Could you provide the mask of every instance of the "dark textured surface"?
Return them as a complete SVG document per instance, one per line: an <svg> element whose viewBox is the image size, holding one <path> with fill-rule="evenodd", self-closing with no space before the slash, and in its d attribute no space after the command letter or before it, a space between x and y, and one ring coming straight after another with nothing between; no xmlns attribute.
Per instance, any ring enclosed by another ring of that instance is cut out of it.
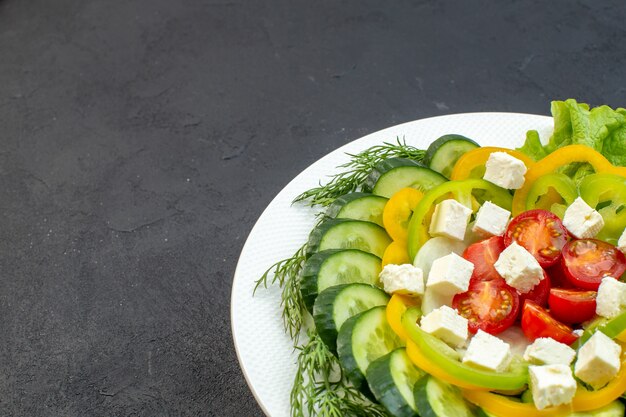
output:
<svg viewBox="0 0 626 417"><path fill-rule="evenodd" d="M402 1L392 2L336 1L62 0L0 0L0 415L101 416L261 416L237 365L229 325L230 286L238 254L252 225L270 199L298 172L327 152L362 135L393 124L438 114L479 111L548 112L550 99L571 96L597 104L626 105L624 73L626 66L626 13L623 1L602 2L544 1Z"/></svg>

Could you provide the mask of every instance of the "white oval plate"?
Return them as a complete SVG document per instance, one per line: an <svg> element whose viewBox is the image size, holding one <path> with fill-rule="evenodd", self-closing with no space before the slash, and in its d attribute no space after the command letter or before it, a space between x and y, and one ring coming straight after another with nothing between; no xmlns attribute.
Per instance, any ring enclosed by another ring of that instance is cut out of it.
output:
<svg viewBox="0 0 626 417"><path fill-rule="evenodd" d="M397 137L404 138L408 144L425 149L432 141L445 134L453 133L465 135L485 146L516 147L522 145L527 130L534 129L538 130L542 139L548 137L552 130L552 117L512 113L470 113L436 117L414 121L381 130L349 143L318 160L298 175L275 197L262 214L252 230L242 250L235 273L231 297L231 323L235 346L240 364L251 390L264 412L271 417L289 417L289 396L296 369L296 358L291 339L285 334L281 318L280 291L276 286L259 290L253 298L254 283L270 265L279 260L290 257L305 241L315 221L314 216L316 211L301 205L291 206L292 200L302 192L318 185L318 181L326 182L327 176L339 171L336 167L349 159L345 152L356 153L381 142L395 142Z"/></svg>

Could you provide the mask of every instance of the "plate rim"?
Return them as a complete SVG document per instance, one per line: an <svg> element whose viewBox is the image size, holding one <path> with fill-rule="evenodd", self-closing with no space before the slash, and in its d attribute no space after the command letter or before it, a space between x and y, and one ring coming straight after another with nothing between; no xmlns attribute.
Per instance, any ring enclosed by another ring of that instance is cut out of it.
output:
<svg viewBox="0 0 626 417"><path fill-rule="evenodd" d="M360 141L366 141L368 137L375 135L382 135L385 131L399 128L419 122L430 121L437 119L446 119L468 117L484 117L488 116L499 117L532 117L553 120L551 115L514 112L465 112L440 115L417 119L393 125L371 132L345 143L337 148L331 150L305 167L296 175L287 182L265 207L252 226L240 251L233 277L230 295L230 328L238 364L242 372L247 385L260 408L266 416L272 417L265 403L253 385L249 371L244 365L235 327L236 306L235 289L243 279L241 271L242 258L251 243L251 236L259 225L265 218L282 195L312 167L334 154L345 153L345 149ZM280 321L280 316L275 318Z"/></svg>

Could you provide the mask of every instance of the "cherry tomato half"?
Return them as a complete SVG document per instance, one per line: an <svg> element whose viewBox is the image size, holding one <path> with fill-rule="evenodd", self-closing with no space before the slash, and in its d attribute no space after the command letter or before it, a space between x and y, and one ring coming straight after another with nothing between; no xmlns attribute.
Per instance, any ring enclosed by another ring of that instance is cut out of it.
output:
<svg viewBox="0 0 626 417"><path fill-rule="evenodd" d="M569 289L551 288L548 301L550 309L550 314L556 319L564 323L581 323L590 319L595 315L596 307L596 301L597 291L585 291Z"/></svg>
<svg viewBox="0 0 626 417"><path fill-rule="evenodd" d="M531 341L541 337L550 337L559 342L569 345L573 343L577 338L570 327L562 323L555 319L542 307L527 299L524 304L521 322L522 330L527 338Z"/></svg>
<svg viewBox="0 0 626 417"><path fill-rule="evenodd" d="M454 296L452 303L453 308L457 309L460 315L468 319L469 323L469 331L475 333L480 329L491 334L496 334L505 330L513 324L519 312L519 297L517 291L513 288L507 285L503 278L498 278L487 281L475 281L471 282L467 292L461 293Z"/></svg>
<svg viewBox="0 0 626 417"><path fill-rule="evenodd" d="M525 248L535 257L542 267L546 268L556 263L559 259L561 255L561 250L568 240L568 233L558 216L548 211L539 209L524 212L514 218L510 223L504 235L504 242L507 247L514 241Z"/></svg>
<svg viewBox="0 0 626 417"><path fill-rule="evenodd" d="M547 306L550 292L551 288L551 280L546 272L544 270L544 279L539 282L533 289L526 293L519 295L520 301L520 305L524 305L524 300L529 300L543 307Z"/></svg>
<svg viewBox="0 0 626 417"><path fill-rule="evenodd" d="M495 236L475 243L467 247L463 254L463 257L474 264L474 270L471 278L478 281L496 279L501 277L495 269L493 265L497 260L500 254L505 248L503 238L499 236Z"/></svg>
<svg viewBox="0 0 626 417"><path fill-rule="evenodd" d="M580 239L568 242L563 249L563 257L561 262L564 273L570 282L575 286L584 289L596 291L601 283L602 278L609 276L619 279L626 270L626 257L614 246L610 244L599 240L591 239Z"/></svg>

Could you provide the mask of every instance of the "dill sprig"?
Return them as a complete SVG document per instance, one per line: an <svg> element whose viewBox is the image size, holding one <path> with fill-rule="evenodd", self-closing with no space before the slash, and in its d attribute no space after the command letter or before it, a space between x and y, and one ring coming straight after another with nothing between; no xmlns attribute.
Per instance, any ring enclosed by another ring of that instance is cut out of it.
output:
<svg viewBox="0 0 626 417"><path fill-rule="evenodd" d="M385 142L381 145L373 146L357 154L346 153L351 158L349 162L341 165L337 168L345 168L345 170L330 177L330 181L323 185L320 180L319 186L306 191L295 198L293 202L307 201L310 206L320 205L321 206L328 206L337 198L345 194L355 191L361 187L372 169L380 162L388 158L399 157L414 159L418 161L422 161L425 155L425 151L406 144L404 139L396 138L396 144Z"/></svg>
<svg viewBox="0 0 626 417"><path fill-rule="evenodd" d="M281 260L270 266L255 284L254 293L261 285L266 289L268 285L277 283L282 290L281 295L282 317L285 329L296 344L304 321L305 305L300 290L301 283L300 274L306 259L306 243L296 251L292 257Z"/></svg>
<svg viewBox="0 0 626 417"><path fill-rule="evenodd" d="M349 383L343 373L338 361L318 335L315 330L308 330L309 341L296 348L299 352L297 363L298 368L291 393L291 417L308 417L312 416L325 417L388 417L386 411L380 406L371 402Z"/></svg>

